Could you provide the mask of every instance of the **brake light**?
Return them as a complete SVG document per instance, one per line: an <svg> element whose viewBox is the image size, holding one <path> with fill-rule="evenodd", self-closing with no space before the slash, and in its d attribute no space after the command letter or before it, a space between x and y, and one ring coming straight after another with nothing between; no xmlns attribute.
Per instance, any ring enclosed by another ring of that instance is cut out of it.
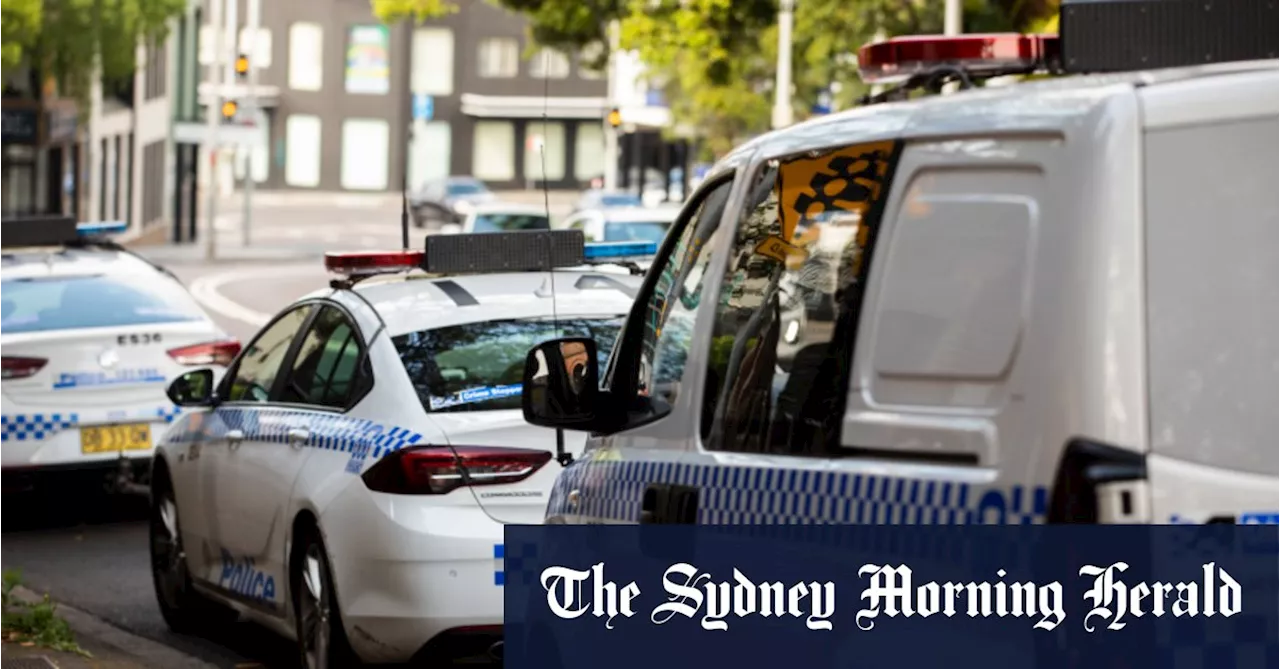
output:
<svg viewBox="0 0 1280 669"><path fill-rule="evenodd" d="M456 446L452 449L442 446L425 446L403 449L385 457L366 472L362 477L367 487L373 491L400 494L445 494L464 486L510 484L526 479L552 459L551 452L517 448L473 446Z"/></svg>
<svg viewBox="0 0 1280 669"><path fill-rule="evenodd" d="M47 359L30 357L4 356L0 360L2 360L2 372L0 378L5 380L26 378L32 376L41 370L47 363Z"/></svg>
<svg viewBox="0 0 1280 669"><path fill-rule="evenodd" d="M219 365L226 366L230 364L239 353L242 345L235 338L216 341L197 344L173 349L167 351L168 355L178 363L187 366Z"/></svg>
<svg viewBox="0 0 1280 669"><path fill-rule="evenodd" d="M858 66L863 82L880 84L902 81L915 74L943 66L957 67L973 75L987 76L1031 72L1050 67L1060 59L1059 37L1052 35L989 34L950 36L902 36L862 46L858 54Z"/></svg>
<svg viewBox="0 0 1280 669"><path fill-rule="evenodd" d="M422 266L424 255L423 251L402 250L397 251L325 253L324 262L326 270L334 274L350 277L407 271Z"/></svg>

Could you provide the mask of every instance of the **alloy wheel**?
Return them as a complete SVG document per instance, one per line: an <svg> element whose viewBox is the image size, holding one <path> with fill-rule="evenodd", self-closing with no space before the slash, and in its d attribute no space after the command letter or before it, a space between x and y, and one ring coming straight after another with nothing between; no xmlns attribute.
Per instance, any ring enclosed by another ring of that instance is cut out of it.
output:
<svg viewBox="0 0 1280 669"><path fill-rule="evenodd" d="M178 526L176 503L170 493L165 493L155 505L152 515L151 539L152 569L158 592L168 606L175 608L179 606L186 579L186 563Z"/></svg>
<svg viewBox="0 0 1280 669"><path fill-rule="evenodd" d="M302 641L306 663L309 669L327 669L331 634L329 593L326 585L328 580L320 546L312 543L307 549L302 564L302 587L299 598Z"/></svg>

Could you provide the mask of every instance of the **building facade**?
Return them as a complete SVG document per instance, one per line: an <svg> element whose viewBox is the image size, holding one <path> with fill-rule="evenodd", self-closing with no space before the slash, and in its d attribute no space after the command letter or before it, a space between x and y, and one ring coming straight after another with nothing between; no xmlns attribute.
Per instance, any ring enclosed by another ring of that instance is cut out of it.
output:
<svg viewBox="0 0 1280 669"><path fill-rule="evenodd" d="M603 174L606 104L604 75L582 68L576 55L544 51L532 54L523 17L480 0L458 0L459 12L424 24L382 25L372 14L368 0L275 0L259 3L257 40L253 40L259 141L241 150L233 164L237 183L251 173L258 188L336 191L398 191L407 172L410 189L432 178L454 175L474 175L496 189L535 187L546 181L552 188L578 188ZM241 27L248 24L249 0L241 0L236 10ZM211 49L201 59L207 66L213 62ZM211 31L205 29L201 51Z"/></svg>

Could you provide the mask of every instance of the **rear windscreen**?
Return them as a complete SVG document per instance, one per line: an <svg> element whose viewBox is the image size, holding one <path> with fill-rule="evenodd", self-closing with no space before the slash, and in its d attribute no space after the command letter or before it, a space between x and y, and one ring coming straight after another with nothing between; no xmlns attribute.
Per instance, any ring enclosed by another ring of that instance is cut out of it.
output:
<svg viewBox="0 0 1280 669"><path fill-rule="evenodd" d="M122 326L202 320L205 315L180 285L161 275L133 276L113 276L93 275L11 279L0 282L0 300L3 309L0 328L5 334L68 329Z"/></svg>
<svg viewBox="0 0 1280 669"><path fill-rule="evenodd" d="M658 242L662 241L670 227L670 222L631 222L627 223L610 223L605 226L604 235L604 242L625 242L629 241Z"/></svg>
<svg viewBox="0 0 1280 669"><path fill-rule="evenodd" d="M392 339L424 408L431 412L445 412L517 409L521 407L521 386L526 358L531 348L544 341L560 337L590 337L597 343L599 362L602 369L622 324L623 316L604 318L579 318L559 319L559 331L551 319L514 319L465 324L410 333Z"/></svg>
<svg viewBox="0 0 1280 669"><path fill-rule="evenodd" d="M473 231L478 233L489 232L503 232L533 230L550 230L549 220L546 216L521 214L487 214L477 216L474 224Z"/></svg>

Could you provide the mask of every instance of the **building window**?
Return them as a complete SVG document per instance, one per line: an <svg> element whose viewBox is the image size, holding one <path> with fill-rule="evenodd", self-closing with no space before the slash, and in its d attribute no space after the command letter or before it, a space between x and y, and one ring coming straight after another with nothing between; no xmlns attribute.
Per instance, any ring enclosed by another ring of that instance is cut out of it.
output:
<svg viewBox="0 0 1280 669"><path fill-rule="evenodd" d="M427 122L418 121L414 125L410 156L410 186L416 188L430 181L450 176L451 154L451 129L449 123L441 121Z"/></svg>
<svg viewBox="0 0 1280 669"><path fill-rule="evenodd" d="M489 78L510 78L518 75L519 42L512 38L490 38L480 41L478 49L478 73L480 77Z"/></svg>
<svg viewBox="0 0 1280 669"><path fill-rule="evenodd" d="M322 50L323 36L322 28L318 24L301 22L291 25L289 35L289 71L288 75L290 88L303 91L320 91L323 84Z"/></svg>
<svg viewBox="0 0 1280 669"><path fill-rule="evenodd" d="M348 119L343 122L341 179L342 187L347 189L376 190L386 189L388 182L388 154L389 128L386 121L375 119Z"/></svg>
<svg viewBox="0 0 1280 669"><path fill-rule="evenodd" d="M127 172L127 161L123 153L123 136L118 135L114 138L113 155L113 167L115 174L113 178L114 193L112 208L111 220L118 221L122 220L123 203L126 185L124 178Z"/></svg>
<svg viewBox="0 0 1280 669"><path fill-rule="evenodd" d="M319 185L321 153L321 123L319 117L308 115L290 115L286 121L286 150L285 181L289 186L314 187Z"/></svg>
<svg viewBox="0 0 1280 669"><path fill-rule="evenodd" d="M345 64L345 89L347 93L381 95L389 92L389 29L384 25L357 25L349 28Z"/></svg>
<svg viewBox="0 0 1280 669"><path fill-rule="evenodd" d="M582 122L578 124L575 145L575 162L574 177L580 181L585 181L599 177L604 174L605 162L605 139L602 124L598 122Z"/></svg>
<svg viewBox="0 0 1280 669"><path fill-rule="evenodd" d="M607 64L599 69L593 69L589 64L593 62L596 58L600 57L604 50L602 42L594 42L584 47L579 53L578 60L578 76L583 79L596 80L604 78L605 74L604 68Z"/></svg>
<svg viewBox="0 0 1280 669"><path fill-rule="evenodd" d="M529 180L540 181L561 181L565 175L565 127L563 123L535 121L526 125L526 148L524 162L524 177Z"/></svg>
<svg viewBox="0 0 1280 669"><path fill-rule="evenodd" d="M453 93L454 47L453 33L447 28L418 28L414 34L412 49L412 91L415 93L446 96Z"/></svg>
<svg viewBox="0 0 1280 669"><path fill-rule="evenodd" d="M514 125L510 122L498 121L477 121L474 126L473 149L473 164L472 173L477 178L488 181L510 181L516 178L514 161L515 141Z"/></svg>
<svg viewBox="0 0 1280 669"><path fill-rule="evenodd" d="M124 161L126 166L124 172L125 177L124 200L123 213L122 218L127 224L132 225L133 219L132 202L133 204L134 164L134 136L132 132L127 135L124 157Z"/></svg>
<svg viewBox="0 0 1280 669"><path fill-rule="evenodd" d="M568 76L570 69L570 62L565 54L554 49L542 48L532 58L530 62L530 76L537 78L564 78Z"/></svg>
<svg viewBox="0 0 1280 669"><path fill-rule="evenodd" d="M144 99L148 101L164 96L166 92L167 64L167 46L164 41L151 43L147 47L145 53L146 62L144 66Z"/></svg>
<svg viewBox="0 0 1280 669"><path fill-rule="evenodd" d="M144 167L142 224L147 225L162 217L163 211L163 195L165 180L165 140L157 140L144 146L144 156L143 161Z"/></svg>

